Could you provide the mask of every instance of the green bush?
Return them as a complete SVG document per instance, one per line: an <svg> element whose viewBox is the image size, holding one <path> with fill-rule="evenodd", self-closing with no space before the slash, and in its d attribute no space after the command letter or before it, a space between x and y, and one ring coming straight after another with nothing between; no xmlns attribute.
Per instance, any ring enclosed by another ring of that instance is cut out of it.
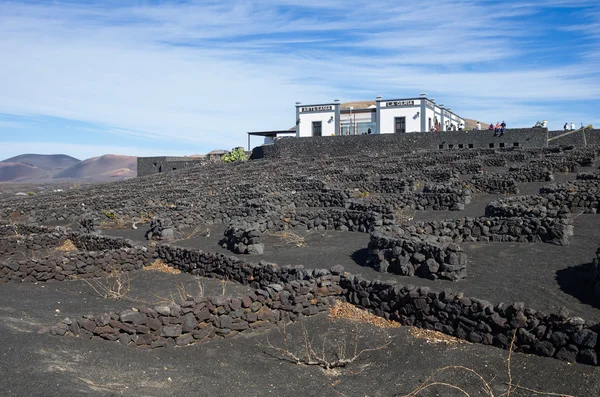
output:
<svg viewBox="0 0 600 397"><path fill-rule="evenodd" d="M108 219L115 220L117 219L117 215L114 211L110 210L103 209L102 211L103 213Z"/></svg>
<svg viewBox="0 0 600 397"><path fill-rule="evenodd" d="M36 193L31 191L30 191L26 193L28 194L26 195L31 196L36 196Z"/></svg>
<svg viewBox="0 0 600 397"><path fill-rule="evenodd" d="M237 161L244 161L248 160L248 156L242 147L238 147L233 149L231 149L233 150L229 153L222 156L222 160L227 163L229 163Z"/></svg>

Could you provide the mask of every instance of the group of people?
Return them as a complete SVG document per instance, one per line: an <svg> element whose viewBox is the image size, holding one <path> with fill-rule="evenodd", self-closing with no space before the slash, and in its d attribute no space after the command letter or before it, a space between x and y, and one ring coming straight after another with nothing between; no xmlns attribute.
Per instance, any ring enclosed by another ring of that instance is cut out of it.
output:
<svg viewBox="0 0 600 397"><path fill-rule="evenodd" d="M564 125L564 130L567 131L569 130L569 124L567 121ZM570 131L575 130L575 125L572 121L570 125Z"/></svg>
<svg viewBox="0 0 600 397"><path fill-rule="evenodd" d="M506 125L505 121L500 122L502 123L498 122L494 125L493 123L490 124L488 128L489 131L494 131L494 136L502 136L504 133L506 129ZM475 129L479 131L482 130L481 122L477 121Z"/></svg>
<svg viewBox="0 0 600 397"><path fill-rule="evenodd" d="M505 121L495 123L495 125L491 123L488 128L490 131L494 131L494 136L501 136L505 133L506 125ZM465 126L461 120L456 125L450 122L446 124L446 131L461 131L465 130ZM439 123L436 122L430 129L430 132L439 132ZM476 126L473 130L481 131L482 129L481 123L478 120Z"/></svg>
<svg viewBox="0 0 600 397"><path fill-rule="evenodd" d="M465 128L464 124L460 121L456 124L455 124L451 122L446 123L446 126L445 131L463 131ZM434 123L430 128L429 131L432 132L439 132L441 126L437 119L436 119Z"/></svg>

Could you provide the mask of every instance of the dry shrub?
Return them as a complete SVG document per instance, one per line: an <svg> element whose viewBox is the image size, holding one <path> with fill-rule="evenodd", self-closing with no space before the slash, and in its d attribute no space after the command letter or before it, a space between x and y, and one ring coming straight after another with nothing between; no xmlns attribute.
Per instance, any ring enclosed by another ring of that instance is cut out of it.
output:
<svg viewBox="0 0 600 397"><path fill-rule="evenodd" d="M156 259L152 264L143 268L145 270L152 271L156 271L164 273L173 274L180 274L181 272L180 270L169 266L161 259Z"/></svg>
<svg viewBox="0 0 600 397"><path fill-rule="evenodd" d="M131 281L128 273L120 271L114 267L105 279L90 279L92 280L83 279L100 297L108 299L121 300L128 298L131 287Z"/></svg>
<svg viewBox="0 0 600 397"><path fill-rule="evenodd" d="M397 223L404 223L413 221L417 211L412 209L404 208L402 209L398 210L394 213L394 217Z"/></svg>
<svg viewBox="0 0 600 397"><path fill-rule="evenodd" d="M281 241L281 245L293 245L297 247L302 247L306 245L305 239L306 235L304 237L297 233L287 230L283 230L285 231L281 231L269 233L268 232L268 236L279 237Z"/></svg>
<svg viewBox="0 0 600 397"><path fill-rule="evenodd" d="M433 344L437 344L454 345L464 343L468 343L467 341L456 338L440 332L433 330L428 330L415 327L411 327L410 330L412 336L418 339L423 339L427 341L427 343Z"/></svg>
<svg viewBox="0 0 600 397"><path fill-rule="evenodd" d="M78 249L70 239L66 239L63 243L56 247L55 250L60 251L68 252L77 251Z"/></svg>
<svg viewBox="0 0 600 397"><path fill-rule="evenodd" d="M200 224L202 225L197 225L194 229L186 233L185 233L180 230L175 230L175 234L174 238L171 242L175 242L182 241L192 239L198 237L210 237L211 233L210 225L206 225Z"/></svg>
<svg viewBox="0 0 600 397"><path fill-rule="evenodd" d="M177 294L169 293L169 296L166 297L153 294L156 299L152 304L169 304L176 305L191 298L198 299L204 297L204 282L199 276L196 281L197 282L198 292L195 296L191 293L183 282L179 282L176 286Z"/></svg>
<svg viewBox="0 0 600 397"><path fill-rule="evenodd" d="M302 340L294 340L288 335L285 323L282 330L280 329L283 339L281 345L275 345L268 340L266 344L259 343L260 347L265 349L265 353L280 360L286 361L297 365L316 366L320 367L327 371L331 371L337 368L345 367L358 359L365 354L371 352L384 349L392 342L390 341L374 348L369 348L359 349L359 340L360 336L358 326L351 337L347 338L342 333L328 340L327 336L320 335L319 340L316 344L313 336L310 335L304 324L302 324Z"/></svg>
<svg viewBox="0 0 600 397"><path fill-rule="evenodd" d="M332 320L343 319L365 323L381 328L397 328L401 326L398 322L388 320L370 313L367 310L361 309L349 303L340 301L336 301L335 305L330 307L329 311L329 315Z"/></svg>

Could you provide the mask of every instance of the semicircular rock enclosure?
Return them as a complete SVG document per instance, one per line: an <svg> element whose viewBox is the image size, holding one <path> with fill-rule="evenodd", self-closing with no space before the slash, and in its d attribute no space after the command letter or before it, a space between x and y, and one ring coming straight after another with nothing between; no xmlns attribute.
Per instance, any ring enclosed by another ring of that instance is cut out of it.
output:
<svg viewBox="0 0 600 397"><path fill-rule="evenodd" d="M211 163L163 174L28 196L0 195L0 284L17 283L84 283L106 301L106 311L90 312L84 308L61 313L55 321L43 325L39 337L74 337L104 340L131 348L153 349L183 346L250 333L257 333L327 311L340 302L348 303L394 323L438 332L473 343L596 366L600 357L600 249L600 216L600 175L597 158L600 148L595 144L530 148L427 150L379 146L377 136L287 139L255 152L253 160L233 164ZM145 276L163 279L161 288L153 290L143 285Z"/></svg>

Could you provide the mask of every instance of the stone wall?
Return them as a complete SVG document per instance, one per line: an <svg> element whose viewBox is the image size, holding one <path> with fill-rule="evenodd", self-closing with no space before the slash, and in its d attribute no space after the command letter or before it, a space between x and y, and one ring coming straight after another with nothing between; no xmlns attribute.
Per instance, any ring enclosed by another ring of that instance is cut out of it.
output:
<svg viewBox="0 0 600 397"><path fill-rule="evenodd" d="M579 146L583 146L600 145L600 129L587 129L584 131L577 131L573 133L563 137L555 139L549 142L549 146L566 146L570 145ZM558 136L566 131L553 131L548 137Z"/></svg>
<svg viewBox="0 0 600 397"><path fill-rule="evenodd" d="M294 321L304 316L310 316L327 310L335 301L334 297L341 296L342 290L339 284L340 274L324 271L319 274L312 272L307 280L295 280L284 283L271 283L246 295L236 298L227 298L222 296L194 298L190 297L175 303L118 312L87 316L76 320L66 319L48 329L52 334L59 335L71 334L88 339L95 337L111 341L119 341L122 345L156 348L168 346L182 346L197 342L203 342L216 337L232 337L242 332L260 331L283 321Z"/></svg>
<svg viewBox="0 0 600 397"><path fill-rule="evenodd" d="M308 270L298 266L280 266L264 263L248 263L221 255L164 246L159 246L156 254L172 266L193 274L224 278L237 281L256 289L252 294L235 299L211 297L196 300L189 298L172 305L161 305L151 308L140 307L134 310L88 316L78 319L66 319L48 330L56 335L74 334L87 338L97 337L120 342L126 345L156 347L187 344L207 340L215 336L228 337L250 330L260 330L275 322L294 320L326 310L334 299L346 300L378 315L404 324L435 330L476 343L488 344L507 349L516 330L515 350L584 364L597 365L599 352L597 326L576 317L570 317L566 310L548 314L526 307L523 303L497 304L445 291L437 292L425 287L402 286L393 282L369 281L344 272L340 265L329 271L324 269Z"/></svg>
<svg viewBox="0 0 600 397"><path fill-rule="evenodd" d="M114 264L124 266L123 270L136 269L151 259L161 258L170 266L195 275L222 278L248 285L255 290L239 298L210 297L198 299L187 298L172 304L136 308L117 313L93 314L75 319L66 319L44 330L59 335L74 334L86 338L98 338L115 341L130 346L159 347L173 345L185 345L217 336L228 337L250 330L261 330L273 323L292 320L324 311L337 299L349 301L378 315L404 324L435 330L476 343L488 344L507 349L516 330L515 350L524 352L592 365L598 365L599 344L597 331L600 324L593 324L576 317L570 317L566 310L548 314L527 307L522 303L496 304L447 291L435 292L428 288L405 286L393 282L371 281L344 272L342 266L334 266L331 271L323 269L305 269L301 266L280 266L263 262L251 263L219 254L159 244L155 251L127 248L100 253L84 252L63 254L62 258L79 264L65 270L64 262L39 264L30 259L16 270L9 268L11 274L8 281L20 281L46 273L42 278L53 275L44 281L60 279L76 272L88 275L104 272ZM49 269L40 269L35 266L45 266Z"/></svg>
<svg viewBox="0 0 600 397"><path fill-rule="evenodd" d="M0 264L0 283L41 282L62 281L66 279L102 277L113 271L127 271L138 270L151 263L152 251L142 247L137 248L123 248L115 250L95 251L83 251L61 252L56 251L46 256L39 258L10 259Z"/></svg>
<svg viewBox="0 0 600 397"><path fill-rule="evenodd" d="M562 309L556 313L545 313L526 306L522 303L507 304L503 303L493 304L484 300L466 297L461 293L454 294L448 291L436 292L427 287L402 286L392 282L372 281L348 275L340 279L340 285L344 290L349 302L368 309L377 315L409 325L435 330L475 343L480 343L508 349L516 331L516 337L513 348L517 351L597 366L600 349L598 342L598 328L600 324L594 324L577 317L570 317L567 309Z"/></svg>
<svg viewBox="0 0 600 397"><path fill-rule="evenodd" d="M540 188L540 194L556 207L560 206L566 210L573 212L582 211L586 213L597 213L600 206L600 181L596 180L576 180L571 183L559 184L551 184Z"/></svg>
<svg viewBox="0 0 600 397"><path fill-rule="evenodd" d="M431 133L414 133L346 136L291 138L280 139L275 144L259 146L253 150L251 159L266 158L299 158L353 156L383 157L416 150L463 149L489 149L517 147L524 148L542 148L547 146L547 129L531 128L529 129L510 129L501 137L493 137L493 132L485 131L470 131Z"/></svg>
<svg viewBox="0 0 600 397"><path fill-rule="evenodd" d="M453 243L438 243L426 241L418 237L410 237L404 238L396 236L390 236L376 232L371 234L368 249L368 257L367 264L380 272L386 272L408 276L416 275L424 278L435 279L439 278L456 281L467 277L467 258L458 245Z"/></svg>
<svg viewBox="0 0 600 397"><path fill-rule="evenodd" d="M160 157L137 157L137 176L140 177L151 175L196 167L203 165L209 161L204 158L182 157L169 157L164 156Z"/></svg>
<svg viewBox="0 0 600 397"><path fill-rule="evenodd" d="M349 209L336 208L285 210L281 212L274 212L264 217L251 217L233 222L226 228L221 244L236 253L241 254L262 254L264 248L262 236L266 233L271 233L289 230L298 232L335 230L367 233L377 227L392 224L394 216L389 209L375 212L372 207L362 207L358 203ZM359 210L352 209L358 206Z"/></svg>
<svg viewBox="0 0 600 397"><path fill-rule="evenodd" d="M417 222L406 225L399 225L380 228L382 232L403 238L417 237L434 242L497 242L546 243L561 245L568 245L568 236L572 235L572 222L570 218L564 217L560 218L546 217L511 217L507 218L489 217L479 217L471 218L467 217L461 219L438 221Z"/></svg>

